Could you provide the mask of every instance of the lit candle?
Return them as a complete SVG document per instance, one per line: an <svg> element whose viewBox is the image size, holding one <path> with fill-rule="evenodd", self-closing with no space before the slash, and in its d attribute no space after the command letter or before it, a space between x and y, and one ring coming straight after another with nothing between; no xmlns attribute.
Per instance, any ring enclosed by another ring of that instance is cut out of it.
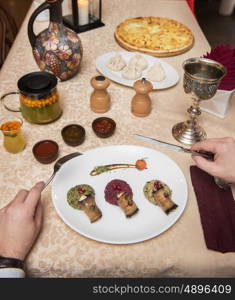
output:
<svg viewBox="0 0 235 300"><path fill-rule="evenodd" d="M78 4L79 18L79 25L84 25L89 23L89 0L78 0Z"/></svg>

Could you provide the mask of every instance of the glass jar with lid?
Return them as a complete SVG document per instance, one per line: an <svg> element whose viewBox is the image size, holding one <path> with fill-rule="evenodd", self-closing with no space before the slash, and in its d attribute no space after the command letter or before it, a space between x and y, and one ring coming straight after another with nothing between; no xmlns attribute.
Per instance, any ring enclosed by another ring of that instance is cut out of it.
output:
<svg viewBox="0 0 235 300"><path fill-rule="evenodd" d="M57 78L52 74L45 72L32 72L21 77L18 81L18 92L12 92L4 95L0 98L4 101L5 108L11 111L20 111L23 117L28 121L32 123L41 124L51 123L59 118L62 114L62 110L59 101L59 95L57 89ZM20 110L13 108L9 106L4 99L7 96L11 94L15 94L19 94L20 106Z"/></svg>

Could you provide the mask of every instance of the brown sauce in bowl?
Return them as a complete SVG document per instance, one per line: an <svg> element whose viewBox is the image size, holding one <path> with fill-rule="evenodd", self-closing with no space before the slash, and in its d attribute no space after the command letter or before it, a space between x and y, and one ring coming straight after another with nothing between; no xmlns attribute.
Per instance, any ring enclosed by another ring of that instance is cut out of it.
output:
<svg viewBox="0 0 235 300"><path fill-rule="evenodd" d="M63 138L65 142L66 143L71 146L77 146L83 143L85 139L85 129L81 126L77 124L70 124L72 125L67 125L67 126L63 128L61 133Z"/></svg>

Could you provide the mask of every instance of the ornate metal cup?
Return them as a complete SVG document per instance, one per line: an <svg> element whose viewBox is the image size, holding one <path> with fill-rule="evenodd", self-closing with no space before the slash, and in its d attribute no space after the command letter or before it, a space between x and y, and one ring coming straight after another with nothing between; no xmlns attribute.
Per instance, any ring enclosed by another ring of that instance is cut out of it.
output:
<svg viewBox="0 0 235 300"><path fill-rule="evenodd" d="M198 125L197 119L201 112L199 105L200 101L207 100L213 97L215 94L222 78L226 75L226 68L221 64L215 61L209 59L201 58L190 58L183 63L184 73L184 78L183 85L185 93L192 95L193 101L193 105L186 111L190 114L190 119L184 122L179 123L174 126L172 130L172 133L176 140L182 143L187 144L193 144L201 140L205 139L206 133L203 128Z"/></svg>

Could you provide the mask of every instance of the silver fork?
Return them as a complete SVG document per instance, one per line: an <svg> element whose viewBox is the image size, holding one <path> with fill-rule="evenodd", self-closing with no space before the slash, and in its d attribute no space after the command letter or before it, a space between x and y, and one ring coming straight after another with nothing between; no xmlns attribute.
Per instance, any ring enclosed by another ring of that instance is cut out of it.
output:
<svg viewBox="0 0 235 300"><path fill-rule="evenodd" d="M43 187L43 191L52 180L56 174L63 164L71 159L80 155L82 155L82 153L76 152L69 154L60 158L61 159L58 159L54 165L54 169L53 173L46 183L45 184L44 189Z"/></svg>

